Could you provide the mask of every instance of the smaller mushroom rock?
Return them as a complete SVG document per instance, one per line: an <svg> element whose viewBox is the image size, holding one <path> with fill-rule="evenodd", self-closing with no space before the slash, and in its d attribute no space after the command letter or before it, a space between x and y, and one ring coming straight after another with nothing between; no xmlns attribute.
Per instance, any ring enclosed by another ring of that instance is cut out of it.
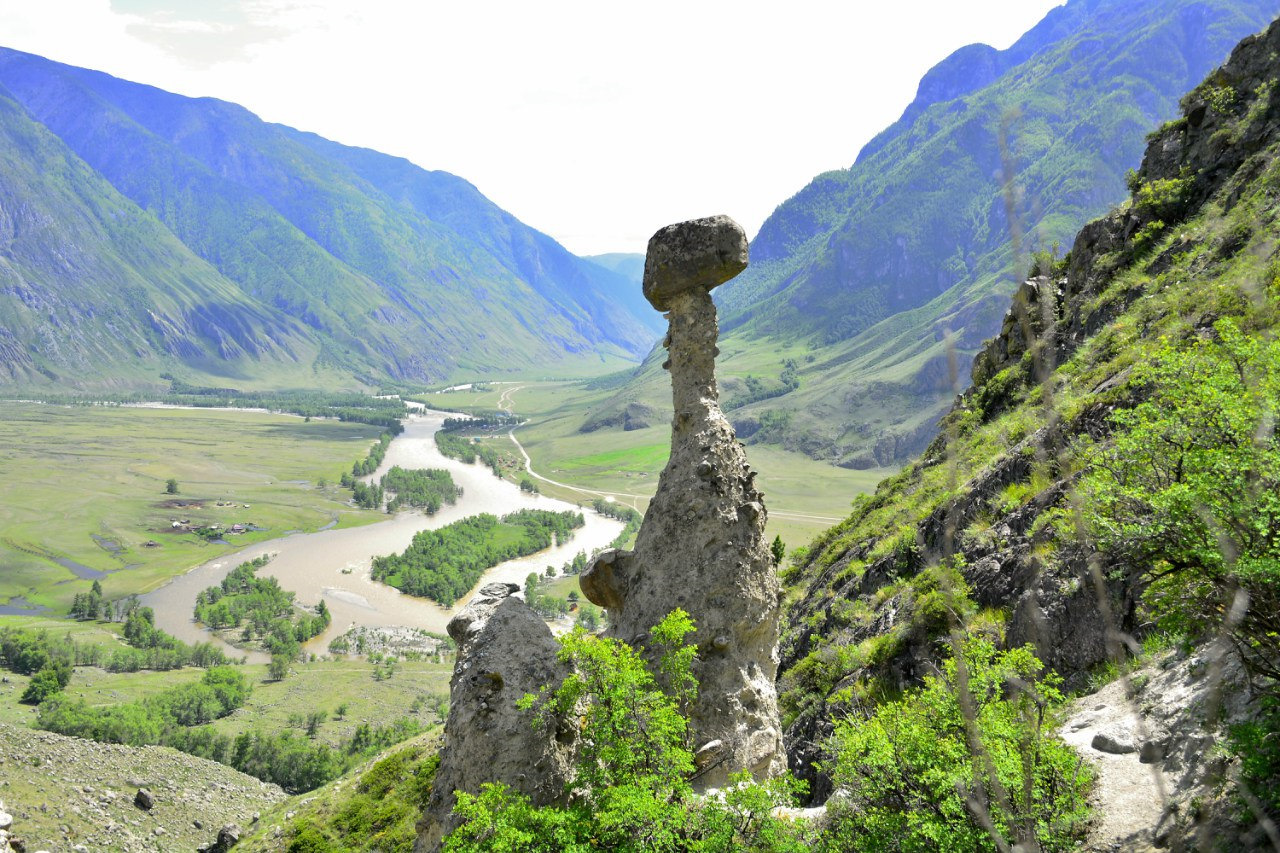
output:
<svg viewBox="0 0 1280 853"><path fill-rule="evenodd" d="M589 601L606 609L616 611L622 608L628 581L631 553L627 551L616 549L608 549L594 556L579 578L579 583L582 591Z"/></svg>

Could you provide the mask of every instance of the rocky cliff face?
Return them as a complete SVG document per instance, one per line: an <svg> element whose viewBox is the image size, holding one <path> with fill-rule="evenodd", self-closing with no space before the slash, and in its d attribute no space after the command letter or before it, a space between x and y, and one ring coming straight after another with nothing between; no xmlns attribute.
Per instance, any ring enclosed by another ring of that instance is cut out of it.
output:
<svg viewBox="0 0 1280 853"><path fill-rule="evenodd" d="M715 373L717 326L710 290L747 267L747 242L740 228L724 216L673 225L658 232L649 243L643 290L655 308L666 312L671 326L664 343L668 349L674 401L671 454L637 537L635 551L608 551L596 557L581 578L586 597L609 610L609 635L643 647L649 629L675 608L682 608L694 618L699 655L693 669L701 689L689 716L699 768L698 784L704 788L723 785L731 773L744 769L763 779L784 769L774 681L777 667L779 585L764 534L766 511L744 451L719 407Z"/></svg>
<svg viewBox="0 0 1280 853"><path fill-rule="evenodd" d="M885 482L848 519L816 541L807 562L794 571L807 592L787 616L780 680L791 764L821 799L830 789L813 769L840 703L868 683L896 690L920 682L942 653L939 639L958 622L968 631L993 631L1008 645L1034 644L1040 659L1071 679L1113 655L1116 632L1137 632L1137 590L1082 538L1064 540L1055 533L1055 514L1070 513L1075 482L1088 460L1080 455L1083 444L1107 441L1114 409L1132 406L1144 391L1128 383L1134 348L1161 335L1180 337L1211 334L1215 320L1248 310L1274 275L1258 266L1273 262L1275 232L1267 206L1280 157L1280 26L1243 40L1226 63L1182 100L1183 116L1152 133L1141 168L1130 179L1132 201L1082 229L1065 259L1038 267L1016 293L998 335L983 347L973 366L973 384L942 420L941 433L915 465ZM928 596L946 573L967 598L960 612L938 615Z"/></svg>

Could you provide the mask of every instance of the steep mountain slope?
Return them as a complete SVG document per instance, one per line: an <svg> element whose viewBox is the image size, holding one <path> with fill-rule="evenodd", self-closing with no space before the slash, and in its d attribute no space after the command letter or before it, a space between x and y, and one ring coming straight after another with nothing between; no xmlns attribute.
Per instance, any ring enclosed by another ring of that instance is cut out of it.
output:
<svg viewBox="0 0 1280 853"><path fill-rule="evenodd" d="M850 169L823 174L774 211L752 243L752 266L718 296L722 319L721 374L754 379L754 387L726 393L739 434L859 468L901 464L925 447L953 394L951 358L962 376L983 340L993 334L1016 283L1009 270L1024 271L1032 251L1048 251L1124 196L1124 172L1138 163L1146 130L1175 113L1177 98L1199 81L1245 35L1262 28L1280 9L1276 0L1070 0L1004 52L973 44L943 61L922 80L917 98L898 121L868 144ZM643 395L641 376L631 396Z"/></svg>
<svg viewBox="0 0 1280 853"><path fill-rule="evenodd" d="M975 359L972 386L942 420L942 432L919 461L887 481L795 561L779 682L793 767L813 780L820 799L831 790L816 768L835 718L924 679L957 635L986 636L1009 647L1031 642L1043 661L1079 685L1092 666L1125 656L1121 644L1161 626L1191 643L1229 635L1262 692L1279 671L1273 620L1280 580L1275 571L1275 385L1280 369L1277 247L1280 243L1280 23L1244 40L1225 64L1182 100L1183 115L1152 134L1128 203L1081 230L1068 255L1020 286L1000 330ZM1195 755L1226 733L1209 725Z"/></svg>
<svg viewBox="0 0 1280 853"><path fill-rule="evenodd" d="M642 281L645 255L636 253L609 253L601 255L585 256L585 259L625 276L638 286Z"/></svg>
<svg viewBox="0 0 1280 853"><path fill-rule="evenodd" d="M28 111L125 196L155 217L248 297L306 327L321 354L314 360L368 380L432 381L459 371L500 371L514 366L555 365L601 353L635 356L651 345L657 317L635 314L617 296L622 280L580 259L492 204L465 180L370 151L355 149L260 120L239 106L209 99L191 99L14 51L0 51L0 81Z"/></svg>
<svg viewBox="0 0 1280 853"><path fill-rule="evenodd" d="M41 378L68 383L99 371L104 364L125 365L113 381L124 385L141 373L162 371L171 360L202 367L269 362L279 369L314 358L315 349L299 322L258 304L208 263L199 258L150 215L126 199L0 89L0 211L3 248L0 252L0 381L18 382Z"/></svg>

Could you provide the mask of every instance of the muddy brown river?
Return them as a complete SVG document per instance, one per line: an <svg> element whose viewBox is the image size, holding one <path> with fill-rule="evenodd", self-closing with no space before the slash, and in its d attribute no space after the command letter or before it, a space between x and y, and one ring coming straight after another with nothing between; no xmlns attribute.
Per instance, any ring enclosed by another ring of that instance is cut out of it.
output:
<svg viewBox="0 0 1280 853"><path fill-rule="evenodd" d="M266 553L274 556L260 574L276 576L284 588L293 591L300 603L315 606L323 596L333 620L327 632L307 643L304 651L325 654L330 641L354 626L386 627L405 626L443 633L451 616L463 607L481 585L499 580L522 585L530 572L543 572L548 565L560 567L577 553L607 546L622 530L621 523L583 508L586 523L569 541L526 558L506 562L487 571L474 588L451 609L443 608L431 601L406 595L369 577L372 558L404 550L418 531L440 527L464 517L484 512L500 516L524 507L553 510L580 509L573 504L543 496L522 493L515 484L494 477L489 468L477 462L470 465L442 456L433 439L447 415L426 410L407 419L405 431L391 442L382 465L372 477L380 477L394 464L406 468L445 468L464 492L456 505L446 506L432 517L415 510L404 510L387 520L360 527L293 534L245 548L205 563L141 598L143 603L155 609L157 626L188 642L221 641L194 621L192 614L198 592L219 583L236 565ZM263 653L249 653L250 663L269 660ZM238 658L246 652L226 646L228 653Z"/></svg>

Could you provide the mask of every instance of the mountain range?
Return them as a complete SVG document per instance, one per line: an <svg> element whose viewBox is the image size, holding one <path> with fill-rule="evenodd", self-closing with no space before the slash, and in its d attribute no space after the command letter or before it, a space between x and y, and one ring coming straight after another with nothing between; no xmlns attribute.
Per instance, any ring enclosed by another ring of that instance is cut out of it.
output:
<svg viewBox="0 0 1280 853"><path fill-rule="evenodd" d="M208 98L192 99L12 50L0 49L0 135L5 167L0 186L0 378L10 384L80 388L146 385L164 375L281 387L433 382L454 376L534 369L556 374L587 372L642 355L651 345L661 320L623 276L581 259L492 203L466 180L261 120L240 106Z"/></svg>
<svg viewBox="0 0 1280 853"><path fill-rule="evenodd" d="M724 402L741 438L778 445L852 468L894 467L914 457L928 444L983 341L997 332L1013 291L1031 267L1035 255L1061 254L1078 228L1127 196L1125 172L1138 165L1148 131L1177 114L1179 98L1224 60L1238 40L1265 27L1280 10L1277 0L1068 0L1004 51L977 43L957 50L927 73L900 119L865 145L850 168L821 174L775 210L751 242L751 267L717 292L722 334L719 367ZM637 399L667 409L662 358L652 357L587 419L590 424L606 421Z"/></svg>

